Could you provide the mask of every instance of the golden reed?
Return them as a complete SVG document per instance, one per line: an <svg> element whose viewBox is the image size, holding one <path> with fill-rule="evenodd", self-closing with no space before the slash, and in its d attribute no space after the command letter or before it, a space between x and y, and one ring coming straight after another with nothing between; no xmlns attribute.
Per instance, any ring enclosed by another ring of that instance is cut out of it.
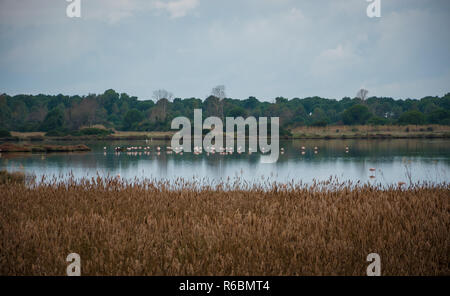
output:
<svg viewBox="0 0 450 296"><path fill-rule="evenodd" d="M256 186L230 182L212 186L184 180L128 182L114 178L61 182L54 181L29 185L8 182L0 185L0 275L65 275L67 265L66 256L73 252L80 254L82 275L365 275L368 264L366 256L374 252L381 255L382 275L450 275L449 266L450 243L449 226L449 185L412 185L407 188L394 186L385 188L331 181L309 185L293 184L276 184Z"/></svg>

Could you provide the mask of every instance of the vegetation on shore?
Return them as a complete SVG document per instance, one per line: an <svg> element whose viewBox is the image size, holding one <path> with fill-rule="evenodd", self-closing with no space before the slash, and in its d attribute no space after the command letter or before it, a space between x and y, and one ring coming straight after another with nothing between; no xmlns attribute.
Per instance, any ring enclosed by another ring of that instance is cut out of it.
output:
<svg viewBox="0 0 450 296"><path fill-rule="evenodd" d="M364 125L362 126L359 125L355 126L337 126L315 127L299 127L292 130L290 135L281 137L284 139L379 139L424 138L450 138L450 126L436 125L412 125L400 126L396 125L374 126ZM49 136L42 132L11 132L12 137L8 140L23 141L41 141L48 140L69 141L78 140L76 141L88 140L144 140L148 139L161 140L170 140L175 132L175 131L162 132L114 131L114 133L87 135L81 135ZM95 129L106 129L97 125Z"/></svg>
<svg viewBox="0 0 450 296"><path fill-rule="evenodd" d="M25 184L25 174L21 172L14 172L10 173L4 170L1 170L0 173L0 184Z"/></svg>
<svg viewBox="0 0 450 296"><path fill-rule="evenodd" d="M169 132L173 118L181 116L193 119L194 109L201 109L204 117L215 116L222 118L229 117L280 117L280 132L282 136L290 136L290 131L300 127L346 125L369 125L373 126L394 125L450 125L450 94L440 97L426 97L419 100L395 100L391 98L370 97L360 96L353 98L348 97L338 100L315 97L290 99L279 97L270 102L263 102L254 97L242 100L226 98L224 90L218 92L213 90L212 94L204 100L198 98L174 99L172 94L163 90L155 92L154 100L139 100L124 93L120 94L112 90L107 90L103 94L83 96L20 95L12 96L4 94L0 95L0 127L9 131L30 132L46 132L50 136L79 136L97 134L105 131L83 130L83 127L90 127L101 124L108 130L152 132Z"/></svg>
<svg viewBox="0 0 450 296"><path fill-rule="evenodd" d="M292 138L297 139L400 139L423 138L450 138L450 126L434 125L408 125L404 126L392 125L379 126L361 125L356 126L338 126L316 127L300 127L292 130Z"/></svg>
<svg viewBox="0 0 450 296"><path fill-rule="evenodd" d="M232 182L214 187L179 180L173 183L151 180L141 183L128 183L117 178L99 179L24 186L9 184L0 184L0 275L64 275L67 267L66 256L73 252L80 254L82 275L365 275L367 254L376 252L382 257L382 275L450 275L448 256L450 249L449 185L412 185L407 188L401 185L384 188L330 182L307 186L291 184L273 184L268 188L236 186Z"/></svg>
<svg viewBox="0 0 450 296"><path fill-rule="evenodd" d="M40 145L20 144L16 144L6 143L0 145L0 153L21 152L42 152L46 153L59 152L81 152L90 151L91 149L87 146L83 144L77 145L70 145L66 146L56 145Z"/></svg>

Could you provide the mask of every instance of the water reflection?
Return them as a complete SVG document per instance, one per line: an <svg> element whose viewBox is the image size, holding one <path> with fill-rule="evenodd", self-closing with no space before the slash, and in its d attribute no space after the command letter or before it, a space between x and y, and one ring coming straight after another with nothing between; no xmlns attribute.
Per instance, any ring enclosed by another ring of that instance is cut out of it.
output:
<svg viewBox="0 0 450 296"><path fill-rule="evenodd" d="M306 140L282 141L280 145L284 150L276 164L262 164L260 160L261 154L235 153L231 155L209 154L204 153L197 155L192 153L174 154L166 154L166 147L171 143L158 141L106 142L86 142L94 151L85 153L47 154L3 154L0 158L1 168L13 171L22 170L29 174L34 174L39 178L44 175L49 176L67 175L71 171L76 178L99 176L120 176L127 179L142 178L172 179L180 177L187 178L208 178L216 181L239 177L249 182L258 182L263 177L282 182L297 181L310 182L314 180L326 180L332 175L343 181L357 181L386 184L414 181L447 182L450 169L450 140L415 139L413 140ZM150 153L115 153L115 147L131 147L150 146ZM71 145L80 143L72 142L56 142L52 144ZM158 156L156 147L163 147Z"/></svg>

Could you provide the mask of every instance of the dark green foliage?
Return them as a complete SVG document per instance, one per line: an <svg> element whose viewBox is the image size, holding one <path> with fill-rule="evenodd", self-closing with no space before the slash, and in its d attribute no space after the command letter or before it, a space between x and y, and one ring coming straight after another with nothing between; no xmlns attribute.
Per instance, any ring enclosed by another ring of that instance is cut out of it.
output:
<svg viewBox="0 0 450 296"><path fill-rule="evenodd" d="M450 111L443 108L437 108L435 109L429 113L428 113L426 117L428 122L434 124L443 124L447 125L450 124Z"/></svg>
<svg viewBox="0 0 450 296"><path fill-rule="evenodd" d="M374 116L373 117L369 119L367 123L370 125L375 126L382 125L386 125L388 122L388 120L382 117Z"/></svg>
<svg viewBox="0 0 450 296"><path fill-rule="evenodd" d="M48 132L51 131L64 129L65 123L65 119L64 114L61 109L57 108L54 109L48 113L41 125L40 130Z"/></svg>
<svg viewBox="0 0 450 296"><path fill-rule="evenodd" d="M312 124L312 126L320 127L324 127L328 125L327 121L323 120L318 120L320 121L314 121Z"/></svg>
<svg viewBox="0 0 450 296"><path fill-rule="evenodd" d="M55 129L56 130L51 130L47 132L46 132L45 136L52 137L64 137L70 135L68 131L67 130Z"/></svg>
<svg viewBox="0 0 450 296"><path fill-rule="evenodd" d="M123 121L123 126L124 130L135 130L137 126L143 119L143 115L140 111L136 109L131 109L133 110L129 110L126 114Z"/></svg>
<svg viewBox="0 0 450 296"><path fill-rule="evenodd" d="M1 128L0 129L0 138L4 138L11 137L11 135L9 131L5 129Z"/></svg>
<svg viewBox="0 0 450 296"><path fill-rule="evenodd" d="M404 113L400 116L399 121L400 124L413 124L417 125L424 124L425 122L425 117L423 113L419 111L415 110L411 110Z"/></svg>
<svg viewBox="0 0 450 296"><path fill-rule="evenodd" d="M184 116L192 120L194 109L202 109L204 117L217 116L225 120L226 117L280 117L280 129L288 131L299 126L320 126L346 124L350 125L365 124L377 125L390 124L439 124L450 125L450 94L440 97L426 97L419 100L396 100L392 98L372 97L363 102L359 99L345 98L338 100L315 97L289 99L281 97L276 98L274 102L262 102L253 96L243 100L227 98L222 101L212 96L203 101L197 98L177 99L172 102L165 100L154 101L150 100L140 100L125 93L120 94L111 89L101 94L91 94L84 96L15 95L17 96L0 95L0 126L7 130L27 132L44 131L54 135L62 135L81 134L80 129L98 124L103 125L111 129L133 131L169 131L172 119L179 116Z"/></svg>
<svg viewBox="0 0 450 296"><path fill-rule="evenodd" d="M75 136L88 136L93 135L104 136L109 135L113 133L113 131L109 130L102 129L96 128L85 128L78 131L70 133Z"/></svg>
<svg viewBox="0 0 450 296"><path fill-rule="evenodd" d="M343 122L348 125L362 125L366 124L369 119L372 115L369 110L367 106L363 105L354 105L345 111L342 116Z"/></svg>

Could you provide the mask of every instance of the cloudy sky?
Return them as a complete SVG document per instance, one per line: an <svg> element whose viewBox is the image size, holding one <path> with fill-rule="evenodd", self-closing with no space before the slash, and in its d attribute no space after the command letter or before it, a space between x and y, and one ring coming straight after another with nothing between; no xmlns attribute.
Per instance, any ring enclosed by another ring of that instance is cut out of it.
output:
<svg viewBox="0 0 450 296"><path fill-rule="evenodd" d="M450 91L450 0L382 0L381 18L370 18L366 16L367 0L85 0L81 0L81 18L68 18L66 14L67 0L0 0L0 92L11 94L25 93L72 94L100 93L110 88L149 100L155 89L164 88L173 92L176 97L206 97L214 85L225 84L228 96L242 99L251 96L269 100L277 96L296 97L318 96L339 99L345 96L354 96L359 88L364 87L370 90L370 95L400 98L418 98L428 95L443 95Z"/></svg>

